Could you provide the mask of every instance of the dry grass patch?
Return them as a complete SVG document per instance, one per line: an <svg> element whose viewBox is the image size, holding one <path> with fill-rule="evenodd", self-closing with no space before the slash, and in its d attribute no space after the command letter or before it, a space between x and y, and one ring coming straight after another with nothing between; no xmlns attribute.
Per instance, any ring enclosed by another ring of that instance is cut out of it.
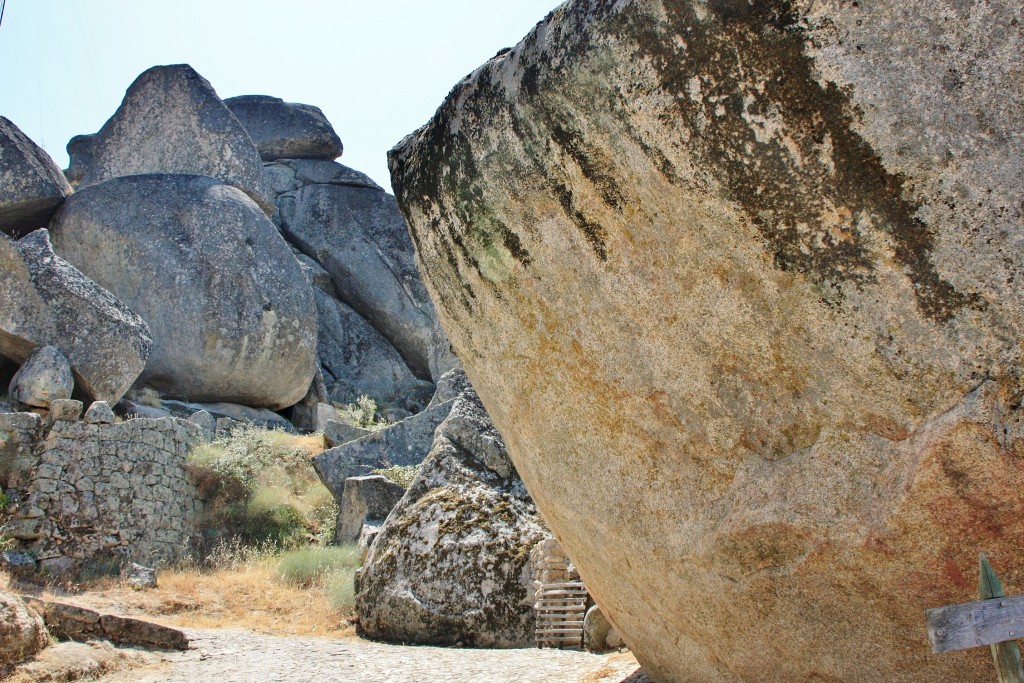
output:
<svg viewBox="0 0 1024 683"><path fill-rule="evenodd" d="M289 583L281 579L274 558L265 559L231 568L207 569L189 568L163 571L158 575L158 588L141 591L133 590L124 582L111 578L98 580L75 594L54 590L44 592L40 597L66 601L104 611L147 618L165 625L189 628L239 628L269 635L315 635L331 637L352 637L356 634L348 620L353 614L349 604L334 608L328 596L331 586L322 581L304 585Z"/></svg>

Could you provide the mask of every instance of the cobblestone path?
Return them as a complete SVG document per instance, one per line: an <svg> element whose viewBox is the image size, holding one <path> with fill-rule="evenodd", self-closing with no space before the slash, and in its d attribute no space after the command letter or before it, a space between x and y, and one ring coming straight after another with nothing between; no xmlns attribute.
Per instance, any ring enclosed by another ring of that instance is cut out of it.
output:
<svg viewBox="0 0 1024 683"><path fill-rule="evenodd" d="M266 683L286 681L290 683L318 682L361 683L628 683L651 683L639 670L635 661L623 657L544 649L488 650L391 645L356 639L335 640L310 637L277 637L236 630L189 630L192 645L187 652L161 654L162 663L109 675L99 680L109 683Z"/></svg>

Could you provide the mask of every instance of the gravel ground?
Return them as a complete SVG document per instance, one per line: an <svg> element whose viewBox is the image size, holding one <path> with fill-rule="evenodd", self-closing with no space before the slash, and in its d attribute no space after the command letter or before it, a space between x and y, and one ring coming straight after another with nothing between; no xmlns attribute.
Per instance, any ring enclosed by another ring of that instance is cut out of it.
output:
<svg viewBox="0 0 1024 683"><path fill-rule="evenodd" d="M282 637L261 635L239 630L186 630L192 642L189 651L160 653L158 663L112 674L99 679L107 683L266 683L284 681L291 683L334 681L349 683L545 683L652 683L641 671L632 657L626 654L598 655L580 652L543 649L487 650L391 645L356 639L333 640L311 637Z"/></svg>

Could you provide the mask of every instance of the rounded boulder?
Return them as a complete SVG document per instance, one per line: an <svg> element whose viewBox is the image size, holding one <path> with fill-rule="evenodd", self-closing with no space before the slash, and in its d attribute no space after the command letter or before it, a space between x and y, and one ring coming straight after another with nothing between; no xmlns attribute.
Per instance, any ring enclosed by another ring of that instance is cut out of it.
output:
<svg viewBox="0 0 1024 683"><path fill-rule="evenodd" d="M11 398L23 404L39 407L48 407L53 400L70 399L74 386L74 378L70 364L66 356L55 346L42 346L34 351L17 372L11 382L9 392Z"/></svg>
<svg viewBox="0 0 1024 683"><path fill-rule="evenodd" d="M316 313L312 292L288 246L257 205L241 191L205 176L154 174L117 178L80 190L62 208L51 225L53 243L58 253L115 295L150 324L155 346L140 380L167 395L198 401L224 401L278 410L302 399L314 375L316 360Z"/></svg>
<svg viewBox="0 0 1024 683"><path fill-rule="evenodd" d="M49 641L45 626L40 616L17 597L0 591L0 670L9 665L17 664L45 648Z"/></svg>

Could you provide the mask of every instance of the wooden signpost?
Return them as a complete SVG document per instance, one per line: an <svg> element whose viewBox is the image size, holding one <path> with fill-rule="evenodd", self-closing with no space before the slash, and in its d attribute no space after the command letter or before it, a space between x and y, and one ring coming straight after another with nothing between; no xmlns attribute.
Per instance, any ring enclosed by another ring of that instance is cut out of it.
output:
<svg viewBox="0 0 1024 683"><path fill-rule="evenodd" d="M1024 675L1019 648L1016 640L1024 638L1024 595L1006 597L1000 582L983 552L980 556L979 587L980 601L925 610L929 637L933 652L941 653L990 645L998 677L999 683L1024 683Z"/></svg>

